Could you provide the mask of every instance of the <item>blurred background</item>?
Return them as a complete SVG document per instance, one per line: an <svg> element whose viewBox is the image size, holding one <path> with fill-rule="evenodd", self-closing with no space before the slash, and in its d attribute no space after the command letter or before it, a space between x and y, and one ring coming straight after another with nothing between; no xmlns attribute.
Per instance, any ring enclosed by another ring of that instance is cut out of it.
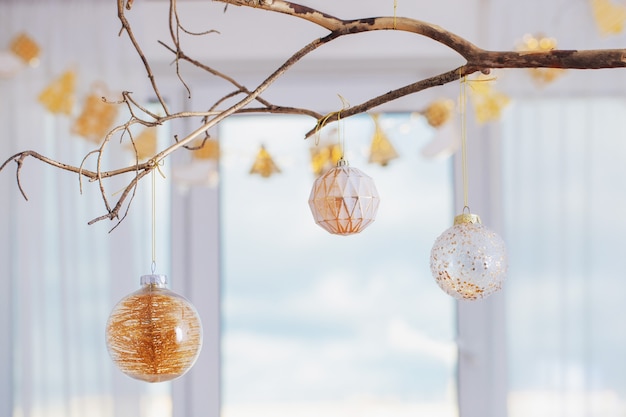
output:
<svg viewBox="0 0 626 417"><path fill-rule="evenodd" d="M155 185L157 271L169 275L173 289L195 303L204 324L204 347L191 372L171 383L147 384L126 377L109 360L104 337L105 322L116 301L139 288L139 277L152 269L152 189L148 180L138 186L126 219L112 232L115 222L86 223L107 212L98 185L29 158L24 161L20 182L29 200L20 195L13 161L0 174L0 269L5 287L0 296L0 414L15 417L200 417L374 416L493 417L622 417L626 415L626 331L621 320L626 199L622 187L626 153L622 121L626 114L626 83L622 69L589 71L507 70L469 81L466 88L469 197L471 209L506 240L510 265L504 291L478 302L458 302L441 291L429 273L430 246L462 210L460 84L455 83L409 96L324 128L306 141L303 137L317 122L308 116L250 115L231 117L209 132L212 140L204 152L179 151L164 163ZM102 132L129 119L127 107L101 104L100 96L116 102L125 90L150 111L161 112L140 59L120 27L114 1L2 0L0 4L0 160L28 148L75 167L103 140ZM325 0L302 3L344 19L396 14L437 24L486 49L509 50L621 48L625 45L626 2L615 0L538 1L444 0L436 2L382 1L340 2ZM430 39L388 31L346 36L309 54L262 95L273 104L309 108L324 115L463 64L461 57ZM207 1L177 1L180 21L190 32L217 30L206 36L181 35L183 51L253 89L299 48L327 32L295 17ZM183 62L178 79L172 54L157 41L172 44L168 28L169 1L137 0L127 14L169 108L175 111L204 111L234 87ZM376 222L356 236L332 236L315 224L307 203L314 179L332 165L341 144L348 162L373 177L382 200ZM190 117L150 130L134 130L141 154L147 157L198 127L202 120ZM135 153L127 137L110 141L102 161L105 170L134 164ZM107 179L106 194L112 201L133 176ZM84 162L88 170L96 167L94 155ZM433 108L446 117L432 119Z"/></svg>

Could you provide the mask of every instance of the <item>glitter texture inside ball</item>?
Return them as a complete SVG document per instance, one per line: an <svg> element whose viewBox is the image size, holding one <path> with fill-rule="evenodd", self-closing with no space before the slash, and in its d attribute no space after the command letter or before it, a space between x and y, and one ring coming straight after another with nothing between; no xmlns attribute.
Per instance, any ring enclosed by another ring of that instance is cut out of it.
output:
<svg viewBox="0 0 626 417"><path fill-rule="evenodd" d="M375 219L380 201L373 179L358 169L349 167L344 160L340 160L337 166L315 180L309 199L309 205L316 223L332 234L347 235L359 233L372 223Z"/></svg>
<svg viewBox="0 0 626 417"><path fill-rule="evenodd" d="M106 329L107 348L112 359L122 372L133 378L149 382L161 382L171 380L183 375L193 366L200 352L202 344L202 329L199 316L192 304L183 297L165 288L165 277L161 275L147 275L142 278L142 288L121 300L114 308L109 318Z"/></svg>
<svg viewBox="0 0 626 417"><path fill-rule="evenodd" d="M458 299L473 300L484 298L501 289L504 280L507 272L507 262L506 247L500 236L481 225L479 217L471 214L464 214L456 217L454 226L443 232L436 240L431 251L430 264L432 273L438 285L448 294Z"/></svg>

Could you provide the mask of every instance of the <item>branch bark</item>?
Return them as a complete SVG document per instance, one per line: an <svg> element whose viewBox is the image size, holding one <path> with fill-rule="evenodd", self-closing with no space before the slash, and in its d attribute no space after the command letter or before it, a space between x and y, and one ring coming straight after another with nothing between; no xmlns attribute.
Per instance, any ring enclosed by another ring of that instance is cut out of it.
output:
<svg viewBox="0 0 626 417"><path fill-rule="evenodd" d="M161 94L149 62L135 36L125 13L131 9L132 1L117 0L119 20L121 24L120 34L126 33L140 60L165 116L160 116L144 108L125 91L121 104L127 105L131 116L127 122L111 130L98 148L86 155L79 167L59 162L31 150L21 152L8 158L0 167L0 172L12 161L17 162L16 177L17 184L22 196L27 197L20 180L20 173L26 158L31 157L59 169L77 174L82 188L82 178L98 182L107 213L92 220L90 224L106 219L122 221L128 212L137 184L165 158L184 147L189 148L191 142L228 117L240 113L280 113L308 115L317 121L316 126L307 133L308 138L322 125L362 113L404 96L449 83L476 72L488 73L491 69L508 68L537 68L546 67L568 69L622 68L626 66L626 49L590 50L556 50L541 52L490 51L482 49L465 39L436 25L406 17L379 17L345 20L296 3L280 0L212 0L227 5L256 8L269 12L285 14L304 20L328 30L328 35L312 41L290 57L254 89L249 89L231 77L187 55L181 48L180 33L197 36L207 35L213 32L192 33L183 27L179 19L176 0L170 0L169 29L173 47L161 42L174 56L176 73L185 87L187 87L179 71L179 62L184 61L233 86L235 90L222 97L216 97L214 104L208 111L170 112ZM303 57L320 47L341 37L380 30L402 31L429 38L446 46L465 59L466 64L438 75L403 86L333 114L324 115L313 110L272 104L260 95ZM179 118L201 118L200 126L180 140L176 135L169 146L152 156L148 162L140 163L137 156L135 164L108 171L102 171L101 160L113 135L128 136L134 144L130 129L131 125L157 126ZM113 205L109 205L104 184L105 179L131 172L135 174ZM82 167L93 154L97 157L96 171L87 170ZM235 100L235 104L219 109L227 103ZM250 107L254 101L259 106Z"/></svg>

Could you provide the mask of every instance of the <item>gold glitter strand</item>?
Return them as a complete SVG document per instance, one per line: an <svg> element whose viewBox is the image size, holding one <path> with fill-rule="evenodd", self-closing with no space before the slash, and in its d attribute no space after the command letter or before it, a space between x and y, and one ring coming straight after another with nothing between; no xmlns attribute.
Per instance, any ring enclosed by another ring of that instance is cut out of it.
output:
<svg viewBox="0 0 626 417"><path fill-rule="evenodd" d="M148 285L124 299L116 306L107 323L107 345L112 359L123 372L134 378L149 382L159 382L174 379L185 373L196 361L202 345L202 330L200 321L196 311L186 299L167 289L154 285Z"/></svg>

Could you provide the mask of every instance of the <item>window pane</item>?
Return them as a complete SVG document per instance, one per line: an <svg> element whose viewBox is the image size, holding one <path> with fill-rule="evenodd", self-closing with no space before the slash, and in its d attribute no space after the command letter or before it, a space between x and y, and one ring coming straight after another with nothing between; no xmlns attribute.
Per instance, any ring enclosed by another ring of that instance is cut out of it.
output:
<svg viewBox="0 0 626 417"><path fill-rule="evenodd" d="M449 226L453 215L451 168L447 162L423 159L418 153L435 135L422 119L401 114L381 117L381 124L401 157L383 167L366 163L374 127L370 116L347 119L341 133L346 145L346 160L374 178L382 200L376 222L357 236L334 236L315 225L307 201L315 177L311 171L309 147L314 146L314 137L304 143L303 136L313 126L310 118L278 116L233 117L220 125L223 259L223 417L341 416L348 417L427 415L437 417L457 416L455 377L456 361L454 302L436 286L429 272L429 252L434 239ZM257 151L263 144L282 172L267 178L248 174Z"/></svg>
<svg viewBox="0 0 626 417"><path fill-rule="evenodd" d="M622 240L626 227L626 198L622 185L626 172L626 144L623 133L623 118L626 114L626 103L622 100L603 98L572 100L518 100L507 116L503 138L507 226L506 232L510 255L510 276L507 283L510 372L510 417L574 417L578 416L593 417L621 416L626 414L626 362L624 358L626 335L620 315L626 288L621 262L626 254Z"/></svg>

